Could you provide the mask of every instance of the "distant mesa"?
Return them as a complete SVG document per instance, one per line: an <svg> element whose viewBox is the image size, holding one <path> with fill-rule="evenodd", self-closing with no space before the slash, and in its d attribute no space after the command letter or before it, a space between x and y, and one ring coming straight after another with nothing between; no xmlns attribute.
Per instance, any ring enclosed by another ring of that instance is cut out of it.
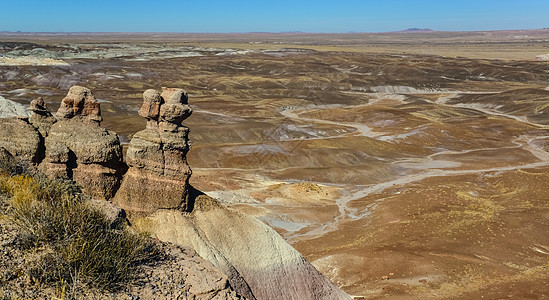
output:
<svg viewBox="0 0 549 300"><path fill-rule="evenodd" d="M416 33L431 32L435 32L435 30L427 28L417 28L413 27L415 28L409 28L405 30L399 32L410 33Z"/></svg>

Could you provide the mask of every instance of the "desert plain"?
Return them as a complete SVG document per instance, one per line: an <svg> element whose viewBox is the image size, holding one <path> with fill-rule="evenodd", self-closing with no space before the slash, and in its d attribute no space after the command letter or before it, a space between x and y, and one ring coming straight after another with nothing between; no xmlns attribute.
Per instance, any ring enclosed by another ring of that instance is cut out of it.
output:
<svg viewBox="0 0 549 300"><path fill-rule="evenodd" d="M123 144L144 127L146 121L138 116L143 90L165 86L185 88L194 113L184 124L190 128L191 150L187 156L193 172L191 184L230 207L268 223L328 278L347 293L372 299L545 299L549 294L549 62L536 60L536 56L549 53L549 29L539 30L476 32L404 32L373 34L250 33L246 34L134 34L108 33L86 34L48 34L0 33L0 96L26 105L40 95L54 112L69 88L75 84L89 87L102 104L103 126L118 133Z"/></svg>

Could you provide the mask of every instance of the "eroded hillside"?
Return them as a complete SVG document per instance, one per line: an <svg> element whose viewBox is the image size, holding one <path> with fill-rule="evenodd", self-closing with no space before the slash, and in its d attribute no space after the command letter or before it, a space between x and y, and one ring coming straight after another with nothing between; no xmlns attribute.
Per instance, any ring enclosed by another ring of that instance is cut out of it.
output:
<svg viewBox="0 0 549 300"><path fill-rule="evenodd" d="M41 95L54 110L68 87L78 84L91 88L101 104L105 127L120 134L123 142L145 126L145 120L136 116L142 102L141 91L160 86L184 87L192 98L193 116L187 120L192 146L187 158L194 171L190 183L241 212L257 217L274 228L324 274L348 293L373 298L466 298L537 297L548 294L548 241L549 177L549 63L536 61L453 58L430 55L363 53L321 49L316 46L293 48L230 47L167 43L162 51L160 46L135 42L96 44L77 42L65 45L22 45L20 50L35 52L27 55L57 59L69 65L0 66L0 95L24 104ZM3 48L6 54L19 46L10 44Z"/></svg>

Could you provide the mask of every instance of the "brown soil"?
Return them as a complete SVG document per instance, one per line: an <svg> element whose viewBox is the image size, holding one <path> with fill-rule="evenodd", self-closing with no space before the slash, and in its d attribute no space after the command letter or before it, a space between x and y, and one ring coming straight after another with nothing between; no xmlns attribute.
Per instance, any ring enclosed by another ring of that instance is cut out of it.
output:
<svg viewBox="0 0 549 300"><path fill-rule="evenodd" d="M38 46L21 42L27 39L51 51L64 51L61 42L77 44L84 57L62 59L72 66L0 66L0 95L27 105L33 97L42 96L54 110L70 85L77 83L89 87L102 102L103 125L121 135L125 142L146 124L137 114L144 89L170 86L186 88L194 114L184 123L191 128L192 148L188 157L193 173L191 184L233 208L257 217L273 227L333 282L349 293L369 298L430 299L543 299L549 297L548 283L549 182L548 63L533 61L535 55L547 52L547 31L529 32L531 38L517 39L517 32L359 35L209 35L185 36L101 35L87 41L88 36L56 37L2 36L7 53L17 45L26 50ZM95 59L88 51L101 51L110 48L128 55ZM191 45L201 56L175 57ZM166 48L170 54L142 54L151 47ZM247 50L238 54L226 49ZM121 44L133 46L119 50Z"/></svg>

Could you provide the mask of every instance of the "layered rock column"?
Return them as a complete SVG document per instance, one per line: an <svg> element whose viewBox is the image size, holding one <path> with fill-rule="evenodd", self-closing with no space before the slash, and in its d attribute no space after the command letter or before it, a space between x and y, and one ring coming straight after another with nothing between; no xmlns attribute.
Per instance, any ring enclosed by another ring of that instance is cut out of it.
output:
<svg viewBox="0 0 549 300"><path fill-rule="evenodd" d="M152 212L158 209L179 209L187 212L191 208L188 202L189 186L188 182L191 175L191 170L186 159L186 155L189 149L188 135L189 129L182 125L182 121L189 117L192 111L188 103L188 97L184 89L162 88L162 93L151 89L143 93L144 102L138 114L147 119L147 124L145 129L136 133L130 142L126 156L126 162L129 168L113 201L126 210L137 212Z"/></svg>
<svg viewBox="0 0 549 300"><path fill-rule="evenodd" d="M56 114L58 120L46 133L45 143L46 151L44 160L39 166L46 174L56 177L63 177L72 179L82 187L84 193L98 199L109 199L113 197L119 185L123 168L122 161L122 149L117 135L100 126L102 119L99 103L88 88L73 85L63 100Z"/></svg>

